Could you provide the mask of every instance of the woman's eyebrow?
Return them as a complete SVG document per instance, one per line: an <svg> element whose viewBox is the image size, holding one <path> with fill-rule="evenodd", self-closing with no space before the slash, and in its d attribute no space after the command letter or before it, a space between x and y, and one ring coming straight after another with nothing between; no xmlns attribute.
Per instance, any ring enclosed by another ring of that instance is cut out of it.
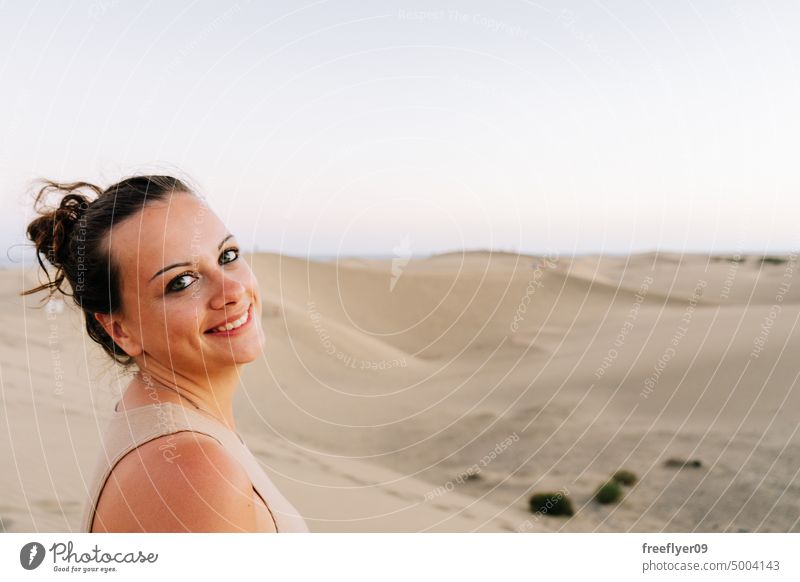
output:
<svg viewBox="0 0 800 582"><path fill-rule="evenodd" d="M158 271L151 277L150 282L152 282L156 277L165 272L178 267L190 266L193 264L189 262L182 262L176 263L165 267ZM229 233L218 245L218 250L221 250L221 247L230 239L235 235Z"/></svg>

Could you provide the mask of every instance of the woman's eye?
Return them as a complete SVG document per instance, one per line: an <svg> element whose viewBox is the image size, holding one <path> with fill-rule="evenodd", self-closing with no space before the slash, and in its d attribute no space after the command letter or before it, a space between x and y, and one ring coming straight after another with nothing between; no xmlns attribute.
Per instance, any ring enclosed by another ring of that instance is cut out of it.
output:
<svg viewBox="0 0 800 582"><path fill-rule="evenodd" d="M191 285L192 281L195 277L189 273L185 273L172 280L168 288L168 291L173 292L181 291Z"/></svg>
<svg viewBox="0 0 800 582"><path fill-rule="evenodd" d="M224 251L221 256L220 261L223 264L231 262L237 259L239 255L239 249L235 248L231 248Z"/></svg>

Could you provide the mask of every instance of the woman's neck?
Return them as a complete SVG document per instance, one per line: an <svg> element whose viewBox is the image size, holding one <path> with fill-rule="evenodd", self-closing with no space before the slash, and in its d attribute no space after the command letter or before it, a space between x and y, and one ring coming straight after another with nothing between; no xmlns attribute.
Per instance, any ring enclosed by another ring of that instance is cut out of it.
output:
<svg viewBox="0 0 800 582"><path fill-rule="evenodd" d="M229 427L232 431L236 432L235 421L233 415L233 398L238 386L239 376L238 366L232 366L216 372L214 376L195 378L168 369L150 360L146 365L141 364L131 384L136 392L144 391L144 395L150 403L168 401L199 408Z"/></svg>

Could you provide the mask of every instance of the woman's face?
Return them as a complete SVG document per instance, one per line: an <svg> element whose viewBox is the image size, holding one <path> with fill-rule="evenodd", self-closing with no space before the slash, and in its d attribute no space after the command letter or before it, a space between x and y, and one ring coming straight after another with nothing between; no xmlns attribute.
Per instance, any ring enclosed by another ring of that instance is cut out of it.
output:
<svg viewBox="0 0 800 582"><path fill-rule="evenodd" d="M150 359L166 367L185 374L205 376L222 366L248 363L261 355L265 340L261 319L262 306L257 280L238 248L236 241L216 215L196 196L177 192L169 198L146 206L141 212L114 226L110 235L111 257L120 275L122 310L114 316L117 343L142 366L147 366ZM233 325L239 326L229 330L223 329Z"/></svg>

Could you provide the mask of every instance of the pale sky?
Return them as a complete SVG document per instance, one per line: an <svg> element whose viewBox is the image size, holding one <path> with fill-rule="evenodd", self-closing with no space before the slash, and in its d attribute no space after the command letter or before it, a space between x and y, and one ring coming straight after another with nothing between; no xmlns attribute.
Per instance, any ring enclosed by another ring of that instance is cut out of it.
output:
<svg viewBox="0 0 800 582"><path fill-rule="evenodd" d="M179 172L192 178L245 247L299 255L390 254L399 246L417 254L481 248L567 254L592 252L623 253L653 250L779 252L800 248L800 174L797 160L800 131L800 3L792 1L461 2L136 2L125 0L97 0L86 2L7 2L0 5L0 189L7 211L0 222L3 248L22 240L29 209L27 185L36 177L95 180L104 186L136 172Z"/></svg>

